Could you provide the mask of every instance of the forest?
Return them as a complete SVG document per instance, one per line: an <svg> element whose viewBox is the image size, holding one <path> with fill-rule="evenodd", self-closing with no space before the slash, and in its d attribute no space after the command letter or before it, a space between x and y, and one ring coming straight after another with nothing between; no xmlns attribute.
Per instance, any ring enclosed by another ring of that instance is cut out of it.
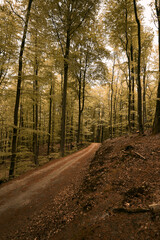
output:
<svg viewBox="0 0 160 240"><path fill-rule="evenodd" d="M1 181L18 175L20 171L25 171L31 167L36 167L50 160L51 156L55 158L76 150L91 142L96 142L100 143L109 138L113 138L127 134L137 132L142 135L148 129L154 134L160 133L160 0L150 1L149 7L152 13L152 20L156 27L156 35L151 27L145 24L145 9L142 1L134 0L80 0L1 0L1 9L0 22L1 32L0 55L0 175Z"/></svg>

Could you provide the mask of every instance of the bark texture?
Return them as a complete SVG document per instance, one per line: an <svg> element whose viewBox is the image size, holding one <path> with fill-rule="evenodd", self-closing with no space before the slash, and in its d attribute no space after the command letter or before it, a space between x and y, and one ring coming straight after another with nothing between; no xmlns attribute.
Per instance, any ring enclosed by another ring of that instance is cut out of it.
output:
<svg viewBox="0 0 160 240"><path fill-rule="evenodd" d="M12 146L12 153L10 166L9 175L10 178L14 176L15 163L17 148L17 138L18 122L18 118L19 106L21 90L22 75L23 61L23 55L24 51L25 43L27 32L29 19L30 15L31 7L33 0L29 0L28 5L27 11L24 28L23 34L20 51L19 58L18 76L17 88L16 95L16 99L14 111L14 125L13 129Z"/></svg>
<svg viewBox="0 0 160 240"><path fill-rule="evenodd" d="M136 0L133 0L134 6L135 18L137 23L138 31L138 64L137 79L138 101L138 116L139 132L140 134L143 134L144 129L143 131L142 116L142 95L141 80L141 76L140 78L141 72L141 26L140 21L138 17L137 10Z"/></svg>
<svg viewBox="0 0 160 240"><path fill-rule="evenodd" d="M160 0L159 1L155 0L155 6L157 15L158 23L158 36L159 52L159 62L158 79L158 84L157 95L156 108L154 120L152 132L155 134L160 133Z"/></svg>

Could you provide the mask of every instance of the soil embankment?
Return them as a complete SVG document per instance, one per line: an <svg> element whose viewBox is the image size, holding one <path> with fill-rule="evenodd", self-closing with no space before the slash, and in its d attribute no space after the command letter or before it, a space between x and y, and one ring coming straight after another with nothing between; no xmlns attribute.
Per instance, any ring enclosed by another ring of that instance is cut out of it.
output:
<svg viewBox="0 0 160 240"><path fill-rule="evenodd" d="M140 136L136 134L132 136L123 137L105 141L90 164L90 168L78 193L75 201L79 207L79 211L76 218L54 237L53 239L60 240L66 239L71 240L125 240L160 240L160 135L154 136Z"/></svg>

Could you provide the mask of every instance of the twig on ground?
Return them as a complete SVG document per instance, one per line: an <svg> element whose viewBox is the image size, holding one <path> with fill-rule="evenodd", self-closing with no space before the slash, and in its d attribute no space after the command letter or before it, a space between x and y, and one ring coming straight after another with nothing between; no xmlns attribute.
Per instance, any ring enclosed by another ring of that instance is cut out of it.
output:
<svg viewBox="0 0 160 240"><path fill-rule="evenodd" d="M139 153L134 151L134 152L136 155L144 160L146 160L146 158Z"/></svg>
<svg viewBox="0 0 160 240"><path fill-rule="evenodd" d="M126 213L130 214L139 213L150 212L151 210L152 209L142 208L137 208L129 209L121 207L122 208L115 208L114 207L113 212L120 213Z"/></svg>

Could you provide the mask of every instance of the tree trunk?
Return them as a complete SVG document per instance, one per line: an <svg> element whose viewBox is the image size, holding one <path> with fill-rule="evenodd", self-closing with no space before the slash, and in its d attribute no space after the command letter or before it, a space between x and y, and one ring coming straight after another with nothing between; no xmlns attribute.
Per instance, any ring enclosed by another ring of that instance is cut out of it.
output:
<svg viewBox="0 0 160 240"><path fill-rule="evenodd" d="M117 83L118 85L117 81L118 83L119 74L118 72L118 76L117 79L115 92L114 97L114 105L113 103L114 109L113 108L114 114L114 119L113 117L114 128L113 129L114 137L116 137L117 129L116 122L117 124L117 100L118 102L117 98L117 94L118 96L117 91Z"/></svg>
<svg viewBox="0 0 160 240"><path fill-rule="evenodd" d="M55 135L55 82L53 79L53 83L52 86L53 84L52 95L52 103L53 101L52 108L52 139L51 150L53 153L54 149Z"/></svg>
<svg viewBox="0 0 160 240"><path fill-rule="evenodd" d="M137 12L137 9L136 0L133 0L134 6L134 8L135 16L138 28L138 66L137 79L138 95L138 116L139 132L141 134L143 134L144 129L143 131L142 116L142 96L141 81L140 77L141 73L141 27Z"/></svg>
<svg viewBox="0 0 160 240"><path fill-rule="evenodd" d="M104 138L104 124L103 120L104 116L104 105L102 106L102 110L101 123L101 144L103 142Z"/></svg>
<svg viewBox="0 0 160 240"><path fill-rule="evenodd" d="M91 141L94 142L95 142L95 127L96 129L95 124L95 119L96 113L94 108L94 110L92 119L93 121L93 123L91 128L92 132L92 136Z"/></svg>
<svg viewBox="0 0 160 240"><path fill-rule="evenodd" d="M80 140L80 136L81 122L81 113L82 115L81 106L81 89L82 87L81 86L82 82L81 84L82 79L81 74L82 74L81 70L82 71L80 68L80 75L78 81L79 85L78 83L79 90L78 88L78 111L79 109L78 114L78 124L77 139L77 143L78 145Z"/></svg>
<svg viewBox="0 0 160 240"><path fill-rule="evenodd" d="M33 146L34 160L35 164L38 165L38 136L37 132L38 128L38 83L37 79L38 73L38 66L36 66L35 73L35 81L34 85L35 84L34 88L35 94L34 113L33 111L34 119L34 123L33 121L34 127L33 140L33 144L34 148Z"/></svg>
<svg viewBox="0 0 160 240"><path fill-rule="evenodd" d="M33 107L33 148L34 160L36 167L39 163L38 162L38 132L37 134L38 128L38 78L38 66L37 49L37 30L36 28L35 41L35 58L34 73L33 90L33 100L34 98Z"/></svg>
<svg viewBox="0 0 160 240"><path fill-rule="evenodd" d="M131 127L134 132L135 122L135 108L134 103L135 105L134 101L135 103L134 96L134 69L133 60L134 62L133 53L133 46L131 42L131 77L132 93L131 108L132 113L131 116L132 121L131 126Z"/></svg>
<svg viewBox="0 0 160 240"><path fill-rule="evenodd" d="M112 74L111 87L111 104L110 119L110 137L112 140L113 134L113 89L114 75L115 61L115 55L114 53L114 58L112 70Z"/></svg>
<svg viewBox="0 0 160 240"><path fill-rule="evenodd" d="M100 127L101 119L101 110L99 106L98 115L98 120L97 133L97 138L96 142L99 142L100 144L101 140L101 125Z"/></svg>
<svg viewBox="0 0 160 240"><path fill-rule="evenodd" d="M158 79L158 84L157 95L156 108L154 120L152 131L154 135L155 134L160 133L160 0L159 1L159 5L157 1L158 0L155 0L155 5L157 14L158 24L158 37L159 53L159 62Z"/></svg>
<svg viewBox="0 0 160 240"><path fill-rule="evenodd" d="M19 58L18 76L17 89L16 95L16 99L14 111L14 125L13 130L12 147L12 153L10 167L9 174L9 178L15 177L14 176L15 163L17 148L17 136L18 120L19 104L20 100L20 96L21 92L20 93L21 88L22 76L23 58L24 49L25 45L26 36L27 32L29 19L30 15L31 7L33 0L29 0L28 5L27 11L24 28L23 34L20 51Z"/></svg>
<svg viewBox="0 0 160 240"><path fill-rule="evenodd" d="M49 107L49 116L48 131L48 142L47 155L51 154L50 153L50 146L51 132L51 124L52 118L51 120L52 116L52 82L51 84L50 92Z"/></svg>
<svg viewBox="0 0 160 240"><path fill-rule="evenodd" d="M128 56L128 63L129 77L129 83L128 88L129 92L128 93L128 128L130 133L131 131L131 76L130 63L130 59Z"/></svg>
<svg viewBox="0 0 160 240"><path fill-rule="evenodd" d="M125 23L126 27L125 25L126 31L125 29L126 41L126 54L128 61L128 65L129 81L128 88L129 92L128 93L128 127L130 132L131 130L131 65L130 56L128 52L128 14L127 5L126 8L126 15L125 13L126 21Z"/></svg>
<svg viewBox="0 0 160 240"><path fill-rule="evenodd" d="M147 114L146 116L146 65L144 66L143 81L143 125L145 126Z"/></svg>
<svg viewBox="0 0 160 240"><path fill-rule="evenodd" d="M73 147L74 137L74 96L73 98L72 93L71 91L71 96L70 105L71 103L70 107L71 111L70 120L70 149L74 148Z"/></svg>
<svg viewBox="0 0 160 240"><path fill-rule="evenodd" d="M44 131L43 130L42 127L42 106L41 93L39 96L39 128L40 132ZM42 142L43 136L41 132L40 137L39 135L38 148L39 146L40 145L41 145L43 141Z"/></svg>
<svg viewBox="0 0 160 240"><path fill-rule="evenodd" d="M66 126L65 128L66 116L66 107L67 95L67 91L68 75L68 69L69 65L68 61L69 57L70 43L70 32L68 29L67 33L66 42L66 47L64 59L64 80L63 89L62 106L62 112L61 129L61 141L60 146L61 156L64 156L65 140L65 134Z"/></svg>
<svg viewBox="0 0 160 240"><path fill-rule="evenodd" d="M83 77L83 91L82 88L82 72L81 72L82 70L80 69L80 75L78 83L79 81L79 110L78 125L77 143L78 144L80 140L81 124L81 117L84 109L85 95L85 85L86 77L87 67L88 57L86 54L85 67ZM82 98L82 102L81 104L81 100ZM81 65L81 60L80 63Z"/></svg>

